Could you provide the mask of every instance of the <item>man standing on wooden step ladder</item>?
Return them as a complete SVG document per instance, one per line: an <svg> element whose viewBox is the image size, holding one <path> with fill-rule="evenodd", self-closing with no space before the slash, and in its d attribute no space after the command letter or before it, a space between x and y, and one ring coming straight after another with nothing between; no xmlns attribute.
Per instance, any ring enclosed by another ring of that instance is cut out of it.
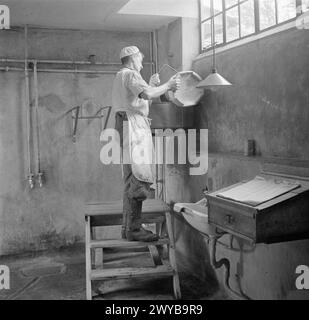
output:
<svg viewBox="0 0 309 320"><path fill-rule="evenodd" d="M149 113L149 108L151 100L158 98L169 90L176 91L180 86L180 80L177 75L172 77L169 81L160 86L159 74L155 74L151 76L149 84L145 82L140 73L144 56L136 46L125 47L121 50L120 57L122 64L122 68L117 74L114 81L112 98L113 102L113 108L116 113L116 122L115 126L119 133L120 139L120 143L123 155L122 162L124 186L123 203L123 215L122 238L132 241L142 241L149 242L158 240L158 236L150 231L144 229L141 222L142 204L144 200L150 196L151 186L154 182L152 169L153 159L153 146L150 125L150 119L147 118Z"/></svg>

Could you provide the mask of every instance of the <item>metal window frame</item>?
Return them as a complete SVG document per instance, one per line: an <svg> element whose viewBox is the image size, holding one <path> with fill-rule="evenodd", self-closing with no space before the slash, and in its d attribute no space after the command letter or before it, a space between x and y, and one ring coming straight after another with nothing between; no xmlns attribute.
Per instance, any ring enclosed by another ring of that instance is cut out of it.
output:
<svg viewBox="0 0 309 320"><path fill-rule="evenodd" d="M275 21L276 21L275 25L278 25L278 0L275 0ZM296 6L296 2L295 0L295 4Z"/></svg>
<svg viewBox="0 0 309 320"><path fill-rule="evenodd" d="M258 0L253 0L253 6L254 24L254 32L251 33L244 36L242 36L241 21L241 16L242 18L241 11L241 5L245 3L247 1L243 1L239 3L239 34L239 38L236 40L247 38L245 37L251 36L257 33L257 29L256 28L257 24L256 19L256 4Z"/></svg>
<svg viewBox="0 0 309 320"><path fill-rule="evenodd" d="M238 0L236 4L229 7L230 8L225 9L224 16L225 26L224 30L225 40L224 44L228 44L234 41L241 39L241 29L240 22L241 24L240 15L240 5L250 0ZM237 7L238 15L238 36L236 39L228 41L226 39L226 33L227 35L226 28L226 12L231 10ZM224 2L225 4L225 0L223 0Z"/></svg>
<svg viewBox="0 0 309 320"><path fill-rule="evenodd" d="M261 30L259 25L259 32L257 33L262 33L262 32L270 30L276 28L276 27L281 26L286 23L288 23L292 21L297 19L297 17L302 13L298 13L297 10L297 8L299 4L299 2L301 6L302 0L293 0L295 1L296 9L296 16L292 18L279 23L277 23L278 19L278 13L277 0L275 0L275 7L276 13L275 11L276 18L276 22L275 24L271 26ZM258 11L258 19L260 22L260 15ZM259 0L256 0L257 4Z"/></svg>
<svg viewBox="0 0 309 320"><path fill-rule="evenodd" d="M210 20L210 21L222 13L223 25L223 42L219 44L216 44L216 47L224 47L224 46L248 37L259 34L282 25L290 22L297 19L297 18L302 12L298 12L297 8L302 6L302 0L295 0L296 10L296 16L288 20L278 23L278 0L275 0L275 15L276 23L269 27L262 30L260 28L260 19L259 0L254 0L254 14L255 28L255 32L245 36L241 37L241 18L240 5L250 0L238 0L237 3L227 8L225 4L225 0L221 0L222 2L222 11L219 12L205 19L201 20L202 14L202 0L199 0L200 6L199 5L200 28L200 52L203 53L208 51L212 49L212 45L208 46L207 48L203 48L202 29L203 24ZM235 7L238 7L239 38L231 41L226 41L226 11L231 9ZM210 5L213 6L213 1L215 0L210 0Z"/></svg>

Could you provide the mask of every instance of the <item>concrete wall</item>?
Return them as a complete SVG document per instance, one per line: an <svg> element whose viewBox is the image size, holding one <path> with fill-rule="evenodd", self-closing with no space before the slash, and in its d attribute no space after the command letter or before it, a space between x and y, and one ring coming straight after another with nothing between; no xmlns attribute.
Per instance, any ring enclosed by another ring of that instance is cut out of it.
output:
<svg viewBox="0 0 309 320"><path fill-rule="evenodd" d="M235 85L213 94L206 94L204 99L201 126L208 124L210 145L210 152L237 152L242 153L244 148L244 142L249 139L255 139L257 145L258 153L266 157L280 157L302 159L309 160L309 147L308 143L309 129L308 123L309 119L309 111L307 107L309 103L309 79L308 72L309 66L308 51L309 33L305 30L299 30L295 28L224 52L217 55L217 62L218 72ZM211 69L211 58L196 60L193 67L203 76L207 76Z"/></svg>
<svg viewBox="0 0 309 320"><path fill-rule="evenodd" d="M175 69L179 71L184 71L191 70L193 59L199 54L199 38L191 35L197 35L199 32L199 26L198 19L192 18L179 18L157 30L158 67L160 69L164 64L168 64ZM164 68L160 74L161 82L167 81L176 72L168 68Z"/></svg>
<svg viewBox="0 0 309 320"><path fill-rule="evenodd" d="M240 181L254 177L260 171L264 161L278 163L292 163L303 166L309 167L309 73L309 60L308 56L309 40L308 31L294 29L217 54L218 72L233 83L233 87L214 92L206 91L200 107L196 111L196 117L200 128L209 128L209 146L210 150L208 174L200 177L192 177L189 188L194 202L200 198L201 187L208 185L210 190L216 190ZM247 295L255 299L286 299L295 288L295 268L301 264L309 264L309 240L266 245L260 244L253 251L242 241L233 243L236 248L242 247L244 252L230 251L219 245L216 258L227 257L231 262L231 279L233 288L237 289L239 284ZM194 61L194 70L204 77L211 71L211 61L209 57ZM255 139L259 156L250 158L243 156L244 142L248 139ZM223 280L221 269L217 273L219 281ZM226 235L221 240L227 244L229 240Z"/></svg>
<svg viewBox="0 0 309 320"><path fill-rule="evenodd" d="M0 180L0 255L22 252L26 250L37 250L73 244L84 239L83 205L85 201L119 200L122 195L121 169L117 166L103 166L98 158L102 144L99 140L102 123L97 119L91 121L81 120L78 125L76 144L72 143L72 121L71 114L65 116L65 112L89 99L95 104L102 106L111 105L111 88L114 75L100 75L96 77L83 74L39 73L39 106L40 118L41 168L46 178L46 183L43 188L29 189L26 179L28 173L27 164L27 130L24 81L24 72L0 72ZM119 52L123 46L135 44L146 54L146 61L150 60L149 33L128 33L93 31L29 29L29 57L39 59L66 60L86 60L90 54L95 54L98 61L109 62L119 62ZM23 34L22 30L0 31L0 57L23 59L24 49ZM82 115L93 115L97 108L89 102ZM33 103L33 77L31 72L31 100ZM33 166L32 171L36 171L34 154L32 154ZM114 123L112 115L107 127L112 127ZM144 73L145 77L150 76L146 66ZM116 67L105 67L109 69Z"/></svg>
<svg viewBox="0 0 309 320"><path fill-rule="evenodd" d="M177 70L181 70L182 66L182 19L176 19L176 20L167 25L164 26L157 30L156 34L157 46L155 53L157 52L158 72L165 63ZM161 82L165 82L172 76L176 73L166 66L165 68L161 70L160 75Z"/></svg>

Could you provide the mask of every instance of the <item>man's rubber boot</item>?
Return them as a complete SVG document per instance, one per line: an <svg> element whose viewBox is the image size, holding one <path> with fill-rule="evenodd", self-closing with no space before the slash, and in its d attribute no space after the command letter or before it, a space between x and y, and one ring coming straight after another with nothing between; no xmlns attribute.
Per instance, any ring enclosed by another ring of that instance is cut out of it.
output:
<svg viewBox="0 0 309 320"><path fill-rule="evenodd" d="M151 231L140 228L139 230L127 231L126 232L126 237L128 241L135 241L150 242L157 241L159 240L159 236L151 232Z"/></svg>
<svg viewBox="0 0 309 320"><path fill-rule="evenodd" d="M122 226L121 233L121 238L123 239L127 239L126 232L126 227ZM145 230L142 226L141 229L148 233L152 234L152 231L146 229Z"/></svg>

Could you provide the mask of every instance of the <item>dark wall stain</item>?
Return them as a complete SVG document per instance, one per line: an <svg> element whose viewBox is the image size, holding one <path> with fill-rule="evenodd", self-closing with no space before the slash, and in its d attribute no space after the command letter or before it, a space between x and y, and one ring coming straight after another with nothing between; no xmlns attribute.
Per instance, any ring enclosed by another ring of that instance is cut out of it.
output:
<svg viewBox="0 0 309 320"><path fill-rule="evenodd" d="M62 101L60 97L54 94L48 94L48 95L41 97L39 97L39 106L43 108L45 108L51 113L57 113L61 111L65 110L66 106L64 102Z"/></svg>

